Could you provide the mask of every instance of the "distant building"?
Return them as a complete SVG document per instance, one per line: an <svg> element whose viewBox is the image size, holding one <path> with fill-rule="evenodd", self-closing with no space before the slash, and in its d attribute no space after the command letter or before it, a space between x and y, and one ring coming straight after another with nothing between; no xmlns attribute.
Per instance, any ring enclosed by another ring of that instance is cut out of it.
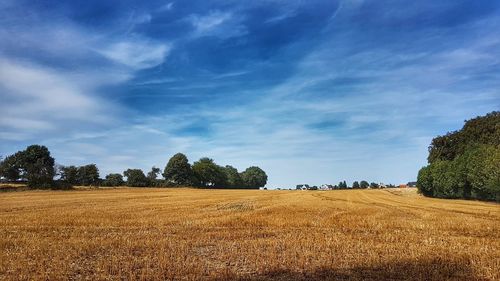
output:
<svg viewBox="0 0 500 281"><path fill-rule="evenodd" d="M308 190L310 188L308 184L300 184L296 186L296 190Z"/></svg>
<svg viewBox="0 0 500 281"><path fill-rule="evenodd" d="M329 184L324 184L320 186L319 189L322 190L330 190L334 189L334 186Z"/></svg>
<svg viewBox="0 0 500 281"><path fill-rule="evenodd" d="M409 187L405 184L401 184L400 183L399 188L406 188Z"/></svg>
<svg viewBox="0 0 500 281"><path fill-rule="evenodd" d="M408 182L407 185L409 187L416 187L417 186L417 182Z"/></svg>

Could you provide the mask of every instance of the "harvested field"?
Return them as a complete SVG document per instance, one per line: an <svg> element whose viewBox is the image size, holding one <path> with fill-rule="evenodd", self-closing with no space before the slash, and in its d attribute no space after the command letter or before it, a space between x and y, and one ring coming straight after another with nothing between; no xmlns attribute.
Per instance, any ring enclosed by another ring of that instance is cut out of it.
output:
<svg viewBox="0 0 500 281"><path fill-rule="evenodd" d="M432 199L419 196L413 190L274 191L124 188L59 191L25 191L0 193L0 280L58 280L62 279L115 280L190 280L194 279L215 280L500 280L500 204L473 201Z"/></svg>

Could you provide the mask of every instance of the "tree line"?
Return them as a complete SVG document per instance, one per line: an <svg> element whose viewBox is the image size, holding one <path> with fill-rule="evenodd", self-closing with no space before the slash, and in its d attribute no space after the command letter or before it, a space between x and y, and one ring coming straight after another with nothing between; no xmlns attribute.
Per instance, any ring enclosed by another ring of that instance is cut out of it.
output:
<svg viewBox="0 0 500 281"><path fill-rule="evenodd" d="M384 185L386 184L379 184L374 182L368 183L369 182L365 180L359 181L354 181L352 185L350 187L345 180L344 181L340 181L339 184L333 185L325 185L330 189L365 189L369 188L373 189L384 188L396 188L397 186L390 184ZM303 189L314 190L318 190L321 188L317 186L310 186L307 184L298 184L300 185L296 185L296 189Z"/></svg>
<svg viewBox="0 0 500 281"><path fill-rule="evenodd" d="M149 186L158 187L191 186L203 188L229 188L256 189L266 185L268 177L264 170L256 166L252 166L241 172L229 165L221 166L215 163L213 159L204 157L195 162L191 165L184 154L178 153L171 157L162 172L160 168L154 167L146 174L140 169L128 169L121 173L113 173L106 175L104 179L100 178L99 170L95 163L81 166L61 166L56 164L47 147L39 145L31 145L25 149L8 156L0 162L0 178L13 182L22 180L26 181L29 187L43 188L68 187L76 185L85 186L118 186L145 187Z"/></svg>
<svg viewBox="0 0 500 281"><path fill-rule="evenodd" d="M474 118L466 121L462 129L434 138L429 147L428 165L422 168L418 174L417 186L420 192L426 196L444 198L459 198L487 200L495 200L500 202L500 112L495 111L483 116Z"/></svg>

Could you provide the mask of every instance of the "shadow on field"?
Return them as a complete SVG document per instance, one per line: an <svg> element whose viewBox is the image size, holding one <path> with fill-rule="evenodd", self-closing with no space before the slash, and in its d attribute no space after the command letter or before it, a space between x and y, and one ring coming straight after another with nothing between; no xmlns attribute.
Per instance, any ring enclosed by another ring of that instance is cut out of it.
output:
<svg viewBox="0 0 500 281"><path fill-rule="evenodd" d="M432 260L422 261L399 261L367 267L355 267L347 269L319 269L315 271L307 272L296 272L289 270L270 271L261 275L238 278L241 280L339 280L430 280L434 281L449 280L486 280L476 275L472 269L469 261L453 261L437 258Z"/></svg>

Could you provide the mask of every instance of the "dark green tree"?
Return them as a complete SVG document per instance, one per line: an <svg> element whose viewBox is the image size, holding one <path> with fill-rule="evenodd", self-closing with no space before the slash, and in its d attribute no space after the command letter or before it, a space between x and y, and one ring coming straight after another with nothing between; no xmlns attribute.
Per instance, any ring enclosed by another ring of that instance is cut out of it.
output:
<svg viewBox="0 0 500 281"><path fill-rule="evenodd" d="M8 156L1 162L0 167L0 177L4 177L6 180L11 181L16 181L22 178L22 177L25 172L23 169L23 165L22 160L23 153L24 152L20 151L12 155Z"/></svg>
<svg viewBox="0 0 500 281"><path fill-rule="evenodd" d="M148 186L149 182L148 178L144 175L143 171L139 169L128 169L123 173L126 178L127 176L126 184L127 186L136 187L144 187Z"/></svg>
<svg viewBox="0 0 500 281"><path fill-rule="evenodd" d="M457 156L458 150L457 144L460 140L459 141L460 135L456 132L452 132L443 136L439 136L433 139L429 147L429 151L428 162L431 163L438 160L453 160Z"/></svg>
<svg viewBox="0 0 500 281"><path fill-rule="evenodd" d="M177 153L169 160L163 172L163 176L168 183L173 185L180 186L188 186L193 184L193 172L191 166L188 161L187 157L181 153Z"/></svg>
<svg viewBox="0 0 500 281"><path fill-rule="evenodd" d="M248 168L243 172L241 173L241 177L245 186L252 189L254 188L257 189L266 185L267 183L267 179L268 179L267 175L261 168L254 166Z"/></svg>
<svg viewBox="0 0 500 281"><path fill-rule="evenodd" d="M153 166L150 172L148 172L147 177L150 181L153 181L157 179L157 177L160 173L160 169L154 166Z"/></svg>
<svg viewBox="0 0 500 281"><path fill-rule="evenodd" d="M494 111L485 116L473 118L473 119L466 121L462 129L458 131L450 132L443 136L439 136L433 139L429 148L428 162L431 163L438 160L445 160L450 161L462 154L471 146L485 144L496 146L500 146L500 111Z"/></svg>
<svg viewBox="0 0 500 281"><path fill-rule="evenodd" d="M369 187L369 183L367 181L363 180L360 182L360 188L365 189Z"/></svg>
<svg viewBox="0 0 500 281"><path fill-rule="evenodd" d="M125 181L124 183L123 176L120 174L116 173L113 173L106 175L104 182L103 180L103 185L105 186L109 186L113 187L116 186L120 186L124 185Z"/></svg>
<svg viewBox="0 0 500 281"><path fill-rule="evenodd" d="M354 181L353 184L353 189L359 189L360 187L360 185L358 181Z"/></svg>
<svg viewBox="0 0 500 281"><path fill-rule="evenodd" d="M374 189L378 189L379 187L379 185L377 183L373 182L371 183L370 184L370 188Z"/></svg>
<svg viewBox="0 0 500 281"><path fill-rule="evenodd" d="M211 158L204 157L198 161L194 162L192 168L194 176L197 180L197 184L202 187L223 187L227 186L227 178L224 167L218 166Z"/></svg>
<svg viewBox="0 0 500 281"><path fill-rule="evenodd" d="M94 164L89 164L87 165L78 167L78 183L79 185L88 186L98 186L99 184L99 171L96 165Z"/></svg>
<svg viewBox="0 0 500 281"><path fill-rule="evenodd" d="M500 163L499 159L500 149L500 112L492 112L485 116L479 117L466 121L462 129L433 139L429 149L428 166L422 168L419 172L417 186L423 195L444 198L470 198L500 201Z"/></svg>
<svg viewBox="0 0 500 281"><path fill-rule="evenodd" d="M237 169L229 165L224 166L224 171L226 175L227 181L227 187L234 188L243 188L244 186L241 176Z"/></svg>
<svg viewBox="0 0 500 281"><path fill-rule="evenodd" d="M425 167L421 168L418 174L417 181L417 187L420 193L421 193L426 196L433 196L434 192L431 168L428 166Z"/></svg>
<svg viewBox="0 0 500 281"><path fill-rule="evenodd" d="M460 177L458 176L456 166L453 161L438 160L431 164L430 167L433 189L433 194L438 197L445 198L457 198L462 196L464 192L461 192L460 184L458 181Z"/></svg>
<svg viewBox="0 0 500 281"><path fill-rule="evenodd" d="M78 168L79 167L73 166L64 166L60 168L61 178L61 180L71 185L77 185L79 184L78 179L79 181Z"/></svg>
<svg viewBox="0 0 500 281"><path fill-rule="evenodd" d="M464 171L465 173L466 182L471 187L470 194L472 198L487 200L493 200L500 201L500 146L497 148L491 145L479 145L469 150L465 155L463 160L467 163Z"/></svg>
<svg viewBox="0 0 500 281"><path fill-rule="evenodd" d="M21 163L22 169L26 172L26 176L28 183L28 187L43 187L45 188L53 186L53 180L55 173L54 164L55 166L55 161L53 157L51 157L50 153L47 147L39 145L32 145L27 147L25 151L22 152L21 159Z"/></svg>

